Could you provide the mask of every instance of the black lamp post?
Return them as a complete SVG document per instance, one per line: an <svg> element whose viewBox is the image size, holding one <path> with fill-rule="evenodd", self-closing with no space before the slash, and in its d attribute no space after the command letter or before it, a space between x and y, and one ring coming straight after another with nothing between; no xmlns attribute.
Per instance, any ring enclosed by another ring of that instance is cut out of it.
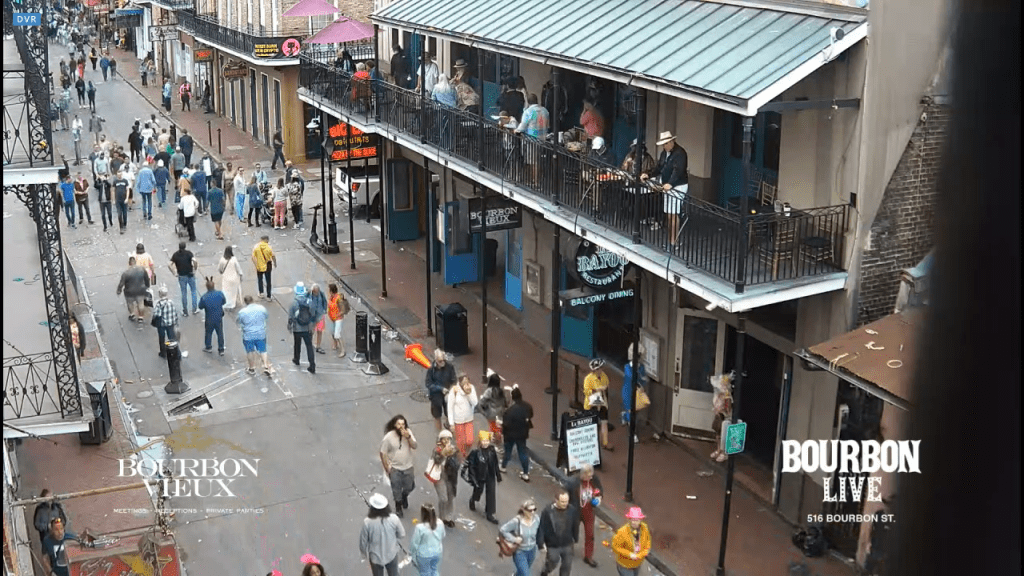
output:
<svg viewBox="0 0 1024 576"><path fill-rule="evenodd" d="M323 152L327 159L328 177L327 186L325 193L327 197L326 201L329 208L329 219L327 227L327 234L326 241L324 245L324 252L328 254L336 254L340 252L340 248L338 244L337 225L334 206L333 183L333 169L332 165L333 153L335 147L333 139L329 136L328 131L321 120L320 130L323 137L322 146Z"/></svg>

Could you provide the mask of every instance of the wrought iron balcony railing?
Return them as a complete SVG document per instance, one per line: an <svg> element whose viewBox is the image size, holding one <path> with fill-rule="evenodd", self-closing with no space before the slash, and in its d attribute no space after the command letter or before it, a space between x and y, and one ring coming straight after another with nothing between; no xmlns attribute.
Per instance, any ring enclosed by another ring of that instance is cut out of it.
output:
<svg viewBox="0 0 1024 576"><path fill-rule="evenodd" d="M3 77L3 167L21 167L30 168L54 166L54 155L50 114L50 85L48 65L47 22L47 8L45 0L22 0L16 4L8 0L4 0ZM40 13L42 22L41 26L12 26L9 20L15 11Z"/></svg>
<svg viewBox="0 0 1024 576"><path fill-rule="evenodd" d="M177 15L179 28L213 46L224 47L258 60L265 60L269 63L282 60L290 60L296 58L301 47L301 43L307 35L304 30L287 30L271 33L259 26L248 26L244 28L233 27L211 15L196 14L193 10L178 10Z"/></svg>
<svg viewBox="0 0 1024 576"><path fill-rule="evenodd" d="M634 239L737 287L825 275L842 270L849 213L847 205L780 212L760 206L745 218L732 211L688 195L678 201L679 212L677 228L650 224L658 221L667 196L625 172L559 145L505 130L479 114L446 106L394 85L354 78L323 58L301 56L300 87L365 123L386 124L391 132L398 132L486 170L510 186L524 189L582 217Z"/></svg>

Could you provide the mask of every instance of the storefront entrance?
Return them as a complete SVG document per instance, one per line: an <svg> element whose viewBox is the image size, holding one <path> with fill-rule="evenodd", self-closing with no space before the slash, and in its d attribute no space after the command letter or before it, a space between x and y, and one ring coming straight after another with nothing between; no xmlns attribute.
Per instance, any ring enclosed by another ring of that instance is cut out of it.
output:
<svg viewBox="0 0 1024 576"><path fill-rule="evenodd" d="M740 402L740 412L734 416L747 423L747 431L745 455L771 471L774 467L778 429L780 400L783 380L783 354L752 337L748 333L744 345L742 390ZM736 330L729 326L726 338L724 372L733 371L735 364Z"/></svg>

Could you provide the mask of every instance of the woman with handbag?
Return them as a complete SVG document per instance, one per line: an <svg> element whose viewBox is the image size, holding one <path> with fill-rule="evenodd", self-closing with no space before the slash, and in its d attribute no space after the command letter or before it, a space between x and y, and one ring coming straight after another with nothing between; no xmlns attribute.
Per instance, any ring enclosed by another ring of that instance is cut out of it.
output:
<svg viewBox="0 0 1024 576"><path fill-rule="evenodd" d="M621 421L623 425L629 425L630 421L633 399L637 399L636 411L640 411L649 406L650 401L646 391L647 377L645 365L643 364L644 348L640 346L640 359L636 377L638 386L636 392L633 391L633 344L630 344L627 354L627 362L624 369L624 376L622 390L622 404Z"/></svg>
<svg viewBox="0 0 1024 576"><path fill-rule="evenodd" d="M411 539L410 554L413 559L420 576L440 576L439 568L443 552L443 540L446 534L445 525L438 521L436 512L432 504L426 503L421 506L421 521L415 528Z"/></svg>
<svg viewBox="0 0 1024 576"><path fill-rule="evenodd" d="M432 453L424 475L434 486L438 499L438 515L446 527L453 528L455 524L453 517L454 500L456 496L459 473L459 465L451 431L443 430L439 433L435 449Z"/></svg>
<svg viewBox="0 0 1024 576"><path fill-rule="evenodd" d="M502 526L498 537L499 553L500 557L511 556L516 569L515 576L530 576L531 568L537 554L537 533L540 525L539 518L536 513L537 507L534 499L527 499L520 507L517 516Z"/></svg>
<svg viewBox="0 0 1024 576"><path fill-rule="evenodd" d="M602 369L604 361L598 358L593 358L589 364L590 372L586 377L584 383L584 410L598 412L600 440L604 449L610 452L613 448L608 439L608 396L609 380L607 375Z"/></svg>

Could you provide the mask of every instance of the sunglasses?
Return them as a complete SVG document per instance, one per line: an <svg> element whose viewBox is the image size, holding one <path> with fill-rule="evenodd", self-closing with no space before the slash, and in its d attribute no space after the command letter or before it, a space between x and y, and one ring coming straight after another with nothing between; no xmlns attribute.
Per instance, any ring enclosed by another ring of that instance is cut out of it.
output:
<svg viewBox="0 0 1024 576"><path fill-rule="evenodd" d="M526 510L530 512L534 512L538 509L535 507L530 507L526 509Z"/></svg>

